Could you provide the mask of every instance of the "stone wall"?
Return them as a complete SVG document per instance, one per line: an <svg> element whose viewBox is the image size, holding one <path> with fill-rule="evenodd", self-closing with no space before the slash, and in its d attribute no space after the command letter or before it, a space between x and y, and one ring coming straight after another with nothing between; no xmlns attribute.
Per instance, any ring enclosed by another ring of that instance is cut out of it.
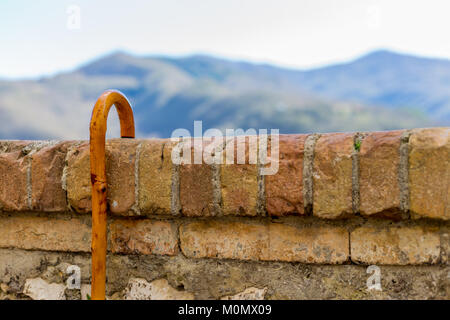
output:
<svg viewBox="0 0 450 320"><path fill-rule="evenodd" d="M107 295L111 299L230 299L234 298L269 299L361 299L386 298L399 299L450 299L449 237L450 225L450 128L433 128L385 132L281 135L279 142L279 169L276 175L259 175L264 164L173 164L171 156L175 143L168 140L144 140L116 139L107 141L108 202L109 206L108 237ZM85 299L90 291L91 194L89 160L89 143L84 141L0 141L0 298L67 299ZM81 282L75 289L68 283L74 279L73 268L78 268ZM380 276L380 289L368 288L373 275Z"/></svg>

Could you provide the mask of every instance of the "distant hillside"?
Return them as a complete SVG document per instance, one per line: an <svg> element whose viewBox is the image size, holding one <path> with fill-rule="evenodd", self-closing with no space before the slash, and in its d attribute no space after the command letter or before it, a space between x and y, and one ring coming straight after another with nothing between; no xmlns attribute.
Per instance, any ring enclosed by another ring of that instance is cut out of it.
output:
<svg viewBox="0 0 450 320"><path fill-rule="evenodd" d="M304 72L299 83L302 87L324 96L341 100L362 102L366 104L387 106L392 108L407 107L415 107L427 113L432 119L444 121L448 125L450 121L450 60L423 58L397 54L387 51L376 51L350 63L332 66Z"/></svg>
<svg viewBox="0 0 450 320"><path fill-rule="evenodd" d="M87 138L90 114L95 101L102 91L111 88L119 89L126 94L133 104L139 137L154 136L169 137L175 128L185 128L192 130L193 120L203 120L203 128L279 128L282 133L289 133L370 130L381 130L450 124L450 62L404 56L388 52L375 52L351 63L307 71L290 70L267 65L261 65L217 59L209 56L195 56L180 58L156 57L137 57L123 53L115 53L87 64L74 71L38 80L0 81L0 139L48 139L59 138L70 139Z"/></svg>

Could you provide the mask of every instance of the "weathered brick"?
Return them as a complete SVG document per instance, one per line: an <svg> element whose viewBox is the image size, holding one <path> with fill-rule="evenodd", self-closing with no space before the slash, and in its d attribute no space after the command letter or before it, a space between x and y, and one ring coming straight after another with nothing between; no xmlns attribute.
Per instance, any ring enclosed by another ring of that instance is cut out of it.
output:
<svg viewBox="0 0 450 320"><path fill-rule="evenodd" d="M67 158L66 187L68 204L77 212L87 212L91 211L91 189L90 170L89 143L85 142L80 144L76 144L69 148Z"/></svg>
<svg viewBox="0 0 450 320"><path fill-rule="evenodd" d="M320 137L315 145L313 172L313 207L314 215L323 218L337 218L351 216L353 211L352 204L352 154L354 146L354 134L340 133L335 133L331 134L325 134Z"/></svg>
<svg viewBox="0 0 450 320"><path fill-rule="evenodd" d="M201 221L185 224L180 227L180 243L181 249L186 256L193 258L202 258L204 257L249 260L260 260L268 255L268 226L254 223L232 222L225 222L214 220Z"/></svg>
<svg viewBox="0 0 450 320"><path fill-rule="evenodd" d="M49 212L60 212L67 209L66 194L62 182L63 172L67 150L71 143L69 142L61 142L56 144L52 144L39 150L32 154L31 171L31 181L32 197L31 202L33 211L34 210Z"/></svg>
<svg viewBox="0 0 450 320"><path fill-rule="evenodd" d="M203 221L185 224L180 227L180 244L183 252L187 257L199 258L203 257L248 260L285 261L292 261L308 263L342 263L348 259L348 234L344 229L335 227L309 227L299 228L292 226L275 223L255 223L212 221Z"/></svg>
<svg viewBox="0 0 450 320"><path fill-rule="evenodd" d="M150 214L171 214L172 179L173 163L172 165L171 155L174 144L167 140L154 139L143 141L141 147L139 165L139 205L141 213Z"/></svg>
<svg viewBox="0 0 450 320"><path fill-rule="evenodd" d="M202 164L194 164L194 145L192 142L191 147L191 164L180 164L180 199L182 214L186 216L211 216L216 214L215 210L214 201L213 166L202 161ZM209 143L204 141L199 141L203 146L203 150Z"/></svg>
<svg viewBox="0 0 450 320"><path fill-rule="evenodd" d="M397 216L400 212L400 189L399 182L400 144L403 131L389 131L387 132L374 132L367 135L362 142L359 155L360 161L359 166L360 170L359 177L360 199L360 212L364 215L371 215L378 214L393 215Z"/></svg>
<svg viewBox="0 0 450 320"><path fill-rule="evenodd" d="M109 209L112 213L121 214L130 214L137 202L135 188L135 174L136 152L139 141L132 139L115 139L107 141L106 152L106 164L108 188L107 190L109 205Z"/></svg>
<svg viewBox="0 0 450 320"><path fill-rule="evenodd" d="M112 213L121 214L130 214L135 202L135 171L136 149L139 142L132 139L113 139L106 142L106 164L108 188L107 193L109 209ZM90 212L92 207L91 202L90 158L90 154L89 143L85 142L77 146L73 146L68 152L68 167L66 179L68 200L70 205L75 211L84 213Z"/></svg>
<svg viewBox="0 0 450 320"><path fill-rule="evenodd" d="M27 176L30 166L30 158L21 150L29 143L13 142L3 142L1 150L5 153L0 153L0 210L9 211L17 211L29 209L28 196Z"/></svg>
<svg viewBox="0 0 450 320"><path fill-rule="evenodd" d="M429 264L435 264L439 262L440 252L440 238L437 228L413 227L391 227L387 228L367 227L363 226L356 229L350 234L351 244L351 258L353 262L368 264L402 265Z"/></svg>
<svg viewBox="0 0 450 320"><path fill-rule="evenodd" d="M303 166L304 146L307 135L279 135L279 168L277 173L273 175L265 175L266 208L269 215L276 216L281 216L289 214L304 214L303 185Z"/></svg>
<svg viewBox="0 0 450 320"><path fill-rule="evenodd" d="M250 151L255 152L254 148L251 147L249 137L244 138L245 143L238 142L238 138L234 138L234 164L227 164L225 160L221 167L221 191L224 215L244 215L253 216L257 215L258 209L258 164L250 164ZM238 164L238 150L243 145L245 149L245 163ZM224 157L227 157L225 149ZM227 144L231 142L229 140Z"/></svg>
<svg viewBox="0 0 450 320"><path fill-rule="evenodd" d="M446 230L445 228L441 234L441 263L444 264L449 265L450 263L450 227L446 227L448 228Z"/></svg>
<svg viewBox="0 0 450 320"><path fill-rule="evenodd" d="M410 199L410 210L413 218L430 218L450 220L450 128L414 129L409 140L409 177Z"/></svg>
<svg viewBox="0 0 450 320"><path fill-rule="evenodd" d="M175 255L178 251L178 247L177 228L172 222L166 221L136 220L116 220L111 223L110 228L111 251L116 253L137 254L144 254Z"/></svg>
<svg viewBox="0 0 450 320"><path fill-rule="evenodd" d="M338 264L347 261L349 256L349 234L344 228L327 226L317 227L304 227L300 228L276 223L269 224L269 258L264 260L282 261L325 264Z"/></svg>
<svg viewBox="0 0 450 320"><path fill-rule="evenodd" d="M31 250L63 251L76 252L90 252L91 236L91 229L89 225L81 220L76 218L61 219L42 217L26 217L15 216L11 217L0 217L0 247L5 248L10 247Z"/></svg>
<svg viewBox="0 0 450 320"><path fill-rule="evenodd" d="M212 180L213 176L212 168L210 165L202 164L191 164L189 165L184 165L180 166L180 198L182 211L183 215L190 216L209 216L214 215L214 193Z"/></svg>
<svg viewBox="0 0 450 320"><path fill-rule="evenodd" d="M0 153L7 153L16 151L20 151L33 142L32 140L0 140Z"/></svg>

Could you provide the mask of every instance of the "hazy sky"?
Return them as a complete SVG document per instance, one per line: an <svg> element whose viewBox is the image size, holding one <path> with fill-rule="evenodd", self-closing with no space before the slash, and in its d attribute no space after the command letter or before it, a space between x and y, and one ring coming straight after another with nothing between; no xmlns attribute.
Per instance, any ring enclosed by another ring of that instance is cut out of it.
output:
<svg viewBox="0 0 450 320"><path fill-rule="evenodd" d="M116 1L110 0L39 0L0 0L0 77L28 77L68 70L99 56L118 49L138 54L159 54L182 55L196 53L207 53L230 58L272 63L283 66L308 68L351 59L374 49L385 48L420 55L450 58L450 43L449 39L450 23L450 0L393 1L359 0L299 0L295 1L273 0L194 0L186 1L163 0L159 1L137 0Z"/></svg>

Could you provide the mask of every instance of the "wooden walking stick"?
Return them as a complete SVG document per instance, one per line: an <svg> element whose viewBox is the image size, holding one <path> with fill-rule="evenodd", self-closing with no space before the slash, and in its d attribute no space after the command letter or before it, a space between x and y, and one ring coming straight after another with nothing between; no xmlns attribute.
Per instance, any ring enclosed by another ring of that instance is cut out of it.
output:
<svg viewBox="0 0 450 320"><path fill-rule="evenodd" d="M108 114L112 105L115 105L120 119L121 138L134 138L135 134L134 121L132 109L129 102L125 96L118 91L108 90L103 93L98 99L94 107L90 124L90 164L92 193L92 278L91 299L96 300L105 300L106 277L107 217L107 189L105 155L105 144Z"/></svg>

